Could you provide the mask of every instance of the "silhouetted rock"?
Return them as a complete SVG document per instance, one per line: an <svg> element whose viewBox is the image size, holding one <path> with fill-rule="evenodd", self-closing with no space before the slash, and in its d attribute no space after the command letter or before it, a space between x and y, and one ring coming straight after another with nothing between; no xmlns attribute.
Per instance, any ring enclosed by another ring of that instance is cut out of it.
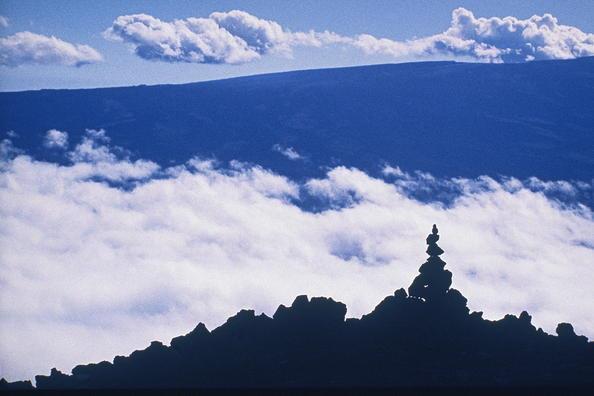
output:
<svg viewBox="0 0 594 396"><path fill-rule="evenodd" d="M417 276L409 288L409 296L422 298L428 300L436 300L444 297L452 282L452 275L450 271L444 269L446 264L439 256L445 252L436 244L439 239L437 226L434 223L431 234L425 239L428 246L426 252L430 256L424 264L419 269L420 275Z"/></svg>
<svg viewBox="0 0 594 396"><path fill-rule="evenodd" d="M568 323L559 323L556 329L556 332L560 339L564 341L575 342L587 342L587 338L584 336L580 336L576 335L572 325Z"/></svg>
<svg viewBox="0 0 594 396"><path fill-rule="evenodd" d="M309 302L307 296L303 295L296 298L289 309L283 305L279 306L273 317L279 324L286 324L294 326L305 326L309 324L329 328L341 325L344 321L347 310L346 304L336 302L330 298L318 297L314 297Z"/></svg>
<svg viewBox="0 0 594 396"><path fill-rule="evenodd" d="M184 336L175 337L171 341L171 347L181 349L193 349L198 348L200 344L207 341L210 333L206 327L203 323L199 323L192 331Z"/></svg>
<svg viewBox="0 0 594 396"><path fill-rule="evenodd" d="M469 313L466 297L451 287L451 273L444 269L445 263L439 257L443 252L437 244L439 237L436 225L427 240L429 257L407 292L402 288L387 297L370 313L359 319L345 319L346 306L329 298L298 296L290 307L280 306L271 318L263 314L257 316L253 310L243 310L211 332L201 323L187 335L173 338L169 347L154 341L147 349L133 352L129 357L117 356L112 362L76 366L68 376L53 368L49 376L36 375L37 387L44 389L95 388L135 388L334 387L470 386L571 386L594 387L594 343L589 343L585 337L576 335L571 324L559 323L556 337L534 327L526 310L518 316L506 315L502 320L492 321L482 319L482 312Z"/></svg>
<svg viewBox="0 0 594 396"><path fill-rule="evenodd" d="M5 378L1 378L0 381L0 391L21 390L30 390L34 389L33 385L32 385L31 381L22 381L8 382Z"/></svg>

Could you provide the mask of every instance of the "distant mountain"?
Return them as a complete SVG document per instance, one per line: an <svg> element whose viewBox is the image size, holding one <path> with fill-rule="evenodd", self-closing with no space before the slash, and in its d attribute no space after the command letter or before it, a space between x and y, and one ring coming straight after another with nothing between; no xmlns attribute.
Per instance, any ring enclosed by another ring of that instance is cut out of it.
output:
<svg viewBox="0 0 594 396"><path fill-rule="evenodd" d="M129 357L117 356L112 362L76 366L68 376L53 368L50 376L36 376L37 387L41 389L106 388L224 388L383 387L486 386L490 387L529 386L548 387L553 386L594 388L594 344L575 334L570 324L562 323L557 328L558 336L549 335L532 325L530 315L523 311L519 317L508 315L497 321L484 320L481 312L469 313L464 296L458 291L451 288L452 276L439 256L444 252L437 244L439 238L436 226L427 238L429 257L408 290L401 289L385 299L369 314L359 319L345 319L346 306L329 298L298 296L291 307L280 306L272 318L245 309L211 332L201 323L187 335L174 338L169 347L155 341L145 350L133 352ZM12 385L3 382L5 388Z"/></svg>
<svg viewBox="0 0 594 396"><path fill-rule="evenodd" d="M77 141L87 128L105 128L115 144L130 150L136 155L167 165L183 162L195 155L256 163L293 178L320 176L326 167L341 164L360 168L371 174L377 174L383 161L411 170L429 171L439 176L509 175L524 178L592 180L594 164L594 57L574 60L531 62L518 64L472 64L449 62L414 63L289 72L190 84L78 90L45 90L0 94L0 132L15 131L20 137L13 139L16 146L25 149L39 159L65 161L42 147L42 137L46 130L55 128L69 132L72 141ZM288 159L279 152L290 147L304 158Z"/></svg>

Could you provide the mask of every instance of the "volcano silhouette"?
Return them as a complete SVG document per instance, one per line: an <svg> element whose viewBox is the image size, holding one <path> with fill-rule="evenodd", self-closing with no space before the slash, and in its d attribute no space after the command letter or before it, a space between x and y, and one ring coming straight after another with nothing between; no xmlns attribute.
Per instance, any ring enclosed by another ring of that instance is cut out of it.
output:
<svg viewBox="0 0 594 396"><path fill-rule="evenodd" d="M370 388L468 386L506 387L511 386L557 386L594 387L594 344L582 336L577 336L570 324L562 323L557 327L557 336L550 335L532 325L530 315L524 311L519 316L507 315L502 320L492 321L482 319L482 312L469 313L466 298L458 291L451 288L452 276L439 256L444 252L437 244L439 238L436 225L427 239L429 257L407 291L400 289L386 298L370 313L359 319L345 319L346 306L329 298L298 296L290 307L280 306L271 319L264 314L256 315L253 310L243 310L211 332L201 323L188 334L172 339L170 347L156 341L145 349L133 352L129 357L116 356L114 361L75 366L70 376L52 368L50 376L36 375L37 389L80 389L91 388L122 389L145 388L303 388L317 387L332 388L365 387ZM2 385L5 389L31 384L23 382L10 384L3 380Z"/></svg>

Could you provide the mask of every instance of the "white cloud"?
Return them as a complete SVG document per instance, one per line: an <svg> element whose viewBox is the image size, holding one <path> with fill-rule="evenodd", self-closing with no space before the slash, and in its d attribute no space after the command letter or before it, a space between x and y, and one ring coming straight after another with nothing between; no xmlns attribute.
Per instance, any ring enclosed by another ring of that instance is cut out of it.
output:
<svg viewBox="0 0 594 396"><path fill-rule="evenodd" d="M73 156L74 164L67 166L38 161L23 155L4 160L0 177L0 362L3 377L17 379L48 372L53 365L67 372L76 364L107 359L145 347L153 338L168 342L171 337L185 333L202 320L212 329L241 308L251 308L271 314L280 303L289 304L297 294L332 296L348 305L350 317L366 313L395 289L408 286L425 258L424 239L433 223L439 224L448 267L454 274L454 285L469 298L470 308L483 311L488 319L529 309L536 325L552 332L559 321L573 322L578 332L594 337L594 307L591 288L594 278L589 264L594 262L594 223L591 210L582 206L565 207L543 195L545 187L532 180L539 192L518 181L502 183L489 178L441 181L461 186L456 199L450 205L421 203L408 193L441 180L425 173L411 174L386 168L392 180L376 179L360 171L341 167L331 170L326 177L300 185L264 169L237 163L224 170L211 161L192 160L187 166L161 171L150 161L131 161L108 150L97 156ZM317 213L304 212L293 203L303 193L328 201L330 208ZM102 147L96 139L88 146L86 139L106 133L90 132L72 152L87 153ZM119 188L97 180L126 181L144 179L131 188Z"/></svg>
<svg viewBox="0 0 594 396"><path fill-rule="evenodd" d="M442 179L436 178L429 173L417 171L410 173L404 172L398 167L385 166L382 171L384 177L388 178L399 190L407 195L423 199L428 198L447 204L451 203L461 195L475 194L479 192L494 191L502 187L509 192L516 192L526 188L535 193L541 193L550 198L564 203L564 204L584 202L590 204L594 204L592 200L593 187L591 183L560 181L543 181L535 177L532 177L522 181L512 177L501 177L499 181L487 176L481 176L472 180L462 178Z"/></svg>
<svg viewBox="0 0 594 396"><path fill-rule="evenodd" d="M274 21L262 19L243 11L215 12L206 18L191 18L166 22L146 14L125 15L117 18L104 34L107 38L128 43L138 56L146 59L176 62L237 64L253 61L268 53L291 55L293 46L319 47L336 44L355 47L370 55L385 55L398 59L431 59L452 58L471 59L487 62L519 62L540 59L568 59L594 55L594 35L586 33L575 27L559 24L556 18L549 14L536 15L524 20L509 16L505 17L476 18L471 11L461 8L453 10L451 26L445 32L425 37L404 41L398 41L387 38L378 38L368 34L361 34L351 37L327 31L292 32Z"/></svg>
<svg viewBox="0 0 594 396"><path fill-rule="evenodd" d="M69 153L69 158L74 162L88 162L95 163L99 162L110 163L114 163L117 161L117 157L111 150L109 146L102 144L109 142L109 138L106 135L104 129L97 130L91 129L87 129L86 134L82 139L81 143L78 144L73 151Z"/></svg>
<svg viewBox="0 0 594 396"><path fill-rule="evenodd" d="M19 149L15 147L11 139L3 139L0 143L0 161L4 161L17 155L22 153L22 150Z"/></svg>
<svg viewBox="0 0 594 396"><path fill-rule="evenodd" d="M9 19L7 17L0 15L0 28L5 28L9 26Z"/></svg>
<svg viewBox="0 0 594 396"><path fill-rule="evenodd" d="M146 14L119 16L105 33L105 37L115 40L121 40L131 45L137 55L145 59L175 62L206 63L241 63L253 60L260 56L255 49L249 48L245 42L239 38L220 28L214 20L203 18L191 18L187 20L177 20L173 22L165 22Z"/></svg>
<svg viewBox="0 0 594 396"><path fill-rule="evenodd" d="M138 56L145 59L172 62L227 64L237 64L252 61L268 53L282 53L288 56L294 46L319 46L323 44L343 40L340 36L327 32L318 33L313 31L293 33L284 29L276 22L259 18L243 11L235 10L228 12L215 12L206 18L195 18L181 19L167 22L146 14L139 14L119 16L103 34L109 40L122 41L130 45Z"/></svg>
<svg viewBox="0 0 594 396"><path fill-rule="evenodd" d="M354 45L371 54L382 54L398 57L429 57L439 55L462 56L490 62L518 62L549 59L570 59L594 55L594 34L585 33L575 27L559 24L557 19L550 14L536 15L524 20L509 16L505 17L476 18L472 12L463 8L453 10L451 26L445 32L431 36L403 42L386 39L379 39L369 35L361 35L354 41Z"/></svg>
<svg viewBox="0 0 594 396"><path fill-rule="evenodd" d="M110 139L106 134L105 129L87 129L80 143L71 151L67 153L67 157L75 164L70 170L73 177L78 178L99 177L114 182L123 182L136 179L144 179L153 175L159 170L159 166L155 163L151 161L141 160L137 160L133 162L127 157L125 150L117 146L109 146Z"/></svg>
<svg viewBox="0 0 594 396"><path fill-rule="evenodd" d="M5 37L0 37L0 65L11 66L17 66L25 64L34 64L43 65L54 64L70 66L79 66L102 61L102 57L100 53L88 45L74 44L67 42L53 36L50 37L26 31Z"/></svg>
<svg viewBox="0 0 594 396"><path fill-rule="evenodd" d="M294 161L297 160L301 160L305 158L299 154L294 148L290 147L282 147L281 145L277 144L273 146L273 150L280 153L281 154L290 160Z"/></svg>
<svg viewBox="0 0 594 396"><path fill-rule="evenodd" d="M68 133L64 131L60 131L55 129L51 129L46 132L44 143L45 147L50 148L56 148L65 149L68 145Z"/></svg>
<svg viewBox="0 0 594 396"><path fill-rule="evenodd" d="M594 34L587 34L575 27L559 24L557 19L550 14L536 15L524 20L509 16L504 18L477 18L469 11L463 8L459 8L453 11L452 26L445 34L467 40L473 40L490 48L498 48L502 61L524 61L536 59L569 59L594 55Z"/></svg>

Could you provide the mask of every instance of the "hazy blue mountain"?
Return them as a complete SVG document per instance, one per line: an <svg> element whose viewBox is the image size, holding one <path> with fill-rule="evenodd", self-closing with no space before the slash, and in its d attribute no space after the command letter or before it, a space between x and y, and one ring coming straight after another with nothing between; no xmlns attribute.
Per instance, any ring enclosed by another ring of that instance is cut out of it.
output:
<svg viewBox="0 0 594 396"><path fill-rule="evenodd" d="M340 164L357 167L376 174L384 161L411 170L428 171L440 176L512 175L522 178L532 176L547 179L591 180L594 167L594 57L576 60L533 62L518 64L472 64L449 62L410 63L280 73L189 84L77 90L47 90L0 94L0 130L4 136L10 129L20 134L13 143L40 159L60 161L60 157L45 150L42 145L43 134L51 127L67 131L74 143L89 128L105 128L114 143L132 151L135 156L154 160L165 166L183 162L195 155L214 157L223 161L234 159L257 163L291 177L309 177L321 174L324 167ZM271 148L277 144L283 147L293 147L306 160L290 160Z"/></svg>

